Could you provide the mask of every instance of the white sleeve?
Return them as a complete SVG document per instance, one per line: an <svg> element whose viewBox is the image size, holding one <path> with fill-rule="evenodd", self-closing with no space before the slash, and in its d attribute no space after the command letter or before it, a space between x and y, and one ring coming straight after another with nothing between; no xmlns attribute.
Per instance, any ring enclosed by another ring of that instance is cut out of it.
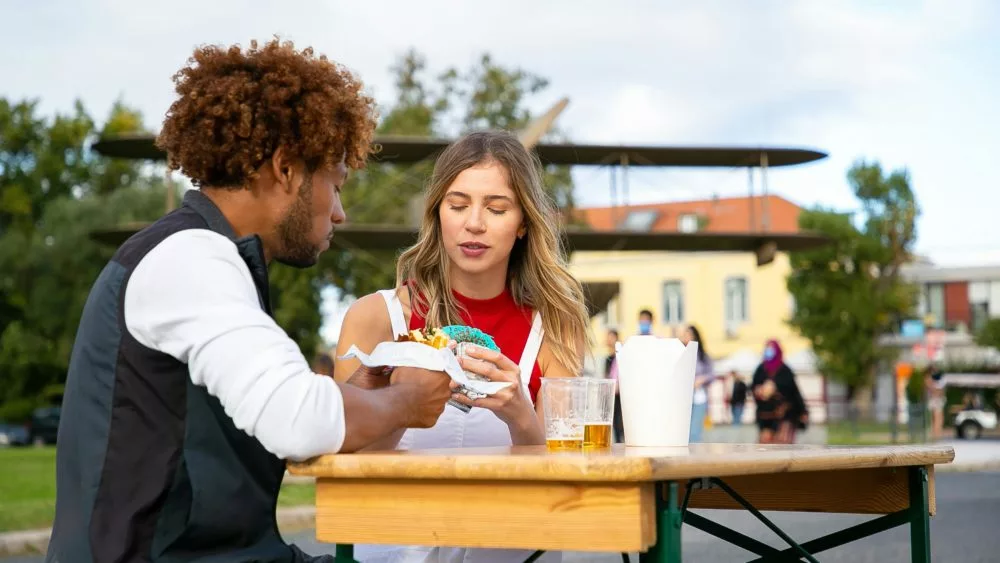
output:
<svg viewBox="0 0 1000 563"><path fill-rule="evenodd" d="M133 270L126 289L123 312L127 329L138 342L187 364L194 384L203 386L220 402L237 427L260 441L264 448L281 458L302 459L321 454L337 452L345 441L345 415L342 395L334 379L314 374L295 342L261 308L253 280L234 243L222 235L201 228L174 233L150 251Z"/></svg>

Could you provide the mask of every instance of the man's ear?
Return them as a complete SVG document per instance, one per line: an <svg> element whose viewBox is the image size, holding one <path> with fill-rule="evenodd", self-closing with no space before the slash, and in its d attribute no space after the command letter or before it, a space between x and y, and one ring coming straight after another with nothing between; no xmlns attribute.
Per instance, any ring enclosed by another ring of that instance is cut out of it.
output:
<svg viewBox="0 0 1000 563"><path fill-rule="evenodd" d="M273 154L271 160L272 173L275 179L275 183L283 191L287 193L292 193L296 191L297 187L299 170L296 167L294 162L288 157L288 153L282 147L278 147Z"/></svg>

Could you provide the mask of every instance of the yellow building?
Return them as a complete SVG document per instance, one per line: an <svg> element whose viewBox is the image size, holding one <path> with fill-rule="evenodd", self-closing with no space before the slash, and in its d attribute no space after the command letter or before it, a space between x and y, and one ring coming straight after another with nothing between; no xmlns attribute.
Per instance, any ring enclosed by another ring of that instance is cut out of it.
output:
<svg viewBox="0 0 1000 563"><path fill-rule="evenodd" d="M757 268L754 256L739 253L613 252L575 252L571 264L573 273L583 282L618 283L618 295L611 300L606 311L593 319L593 329L597 342L602 342L608 328L617 328L622 339L636 333L639 312L646 308L654 313L654 333L663 336L678 336L686 324L696 324L711 356L720 359L744 349L760 351L767 339L776 338L789 356L809 347L809 343L786 324L794 305L784 283L791 269L787 255L779 253L772 264Z"/></svg>
<svg viewBox="0 0 1000 563"><path fill-rule="evenodd" d="M766 339L778 339L787 357L809 349L809 343L787 324L795 303L785 285L790 269L788 254L778 253L772 263L758 267L754 255L747 253L709 252L575 252L571 259L572 272L584 283L617 284L617 293L604 312L594 317L592 326L596 342L603 343L608 328L617 328L623 339L637 332L639 311L649 308L654 314L654 332L662 336L679 335L684 326L694 323L700 331L707 351L717 361L740 351L761 352ZM760 217L766 204L770 232L797 232L799 207L777 195L764 198L734 198L611 208L580 209L581 217L595 229L632 228L657 232L679 231L688 232L746 233L755 213Z"/></svg>

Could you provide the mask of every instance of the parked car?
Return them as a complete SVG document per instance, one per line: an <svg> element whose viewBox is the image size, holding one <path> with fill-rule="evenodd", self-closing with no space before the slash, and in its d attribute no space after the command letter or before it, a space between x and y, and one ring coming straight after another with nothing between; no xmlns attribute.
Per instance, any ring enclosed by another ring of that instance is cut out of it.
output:
<svg viewBox="0 0 1000 563"><path fill-rule="evenodd" d="M0 422L0 447L9 446L23 446L30 443L29 433L26 425L9 424Z"/></svg>
<svg viewBox="0 0 1000 563"><path fill-rule="evenodd" d="M55 444L56 442L61 411L61 407L57 406L39 408L33 411L28 427L29 437L30 444L38 445Z"/></svg>

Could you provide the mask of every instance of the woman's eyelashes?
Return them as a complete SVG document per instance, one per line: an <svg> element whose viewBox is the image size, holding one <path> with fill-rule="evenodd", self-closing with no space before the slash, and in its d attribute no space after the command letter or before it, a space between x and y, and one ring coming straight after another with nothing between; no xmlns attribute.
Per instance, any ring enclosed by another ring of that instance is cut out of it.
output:
<svg viewBox="0 0 1000 563"><path fill-rule="evenodd" d="M506 209L486 208L489 212L495 215L500 216L504 215L507 211ZM468 207L464 205L450 205L449 207L451 211L459 212L464 211Z"/></svg>

